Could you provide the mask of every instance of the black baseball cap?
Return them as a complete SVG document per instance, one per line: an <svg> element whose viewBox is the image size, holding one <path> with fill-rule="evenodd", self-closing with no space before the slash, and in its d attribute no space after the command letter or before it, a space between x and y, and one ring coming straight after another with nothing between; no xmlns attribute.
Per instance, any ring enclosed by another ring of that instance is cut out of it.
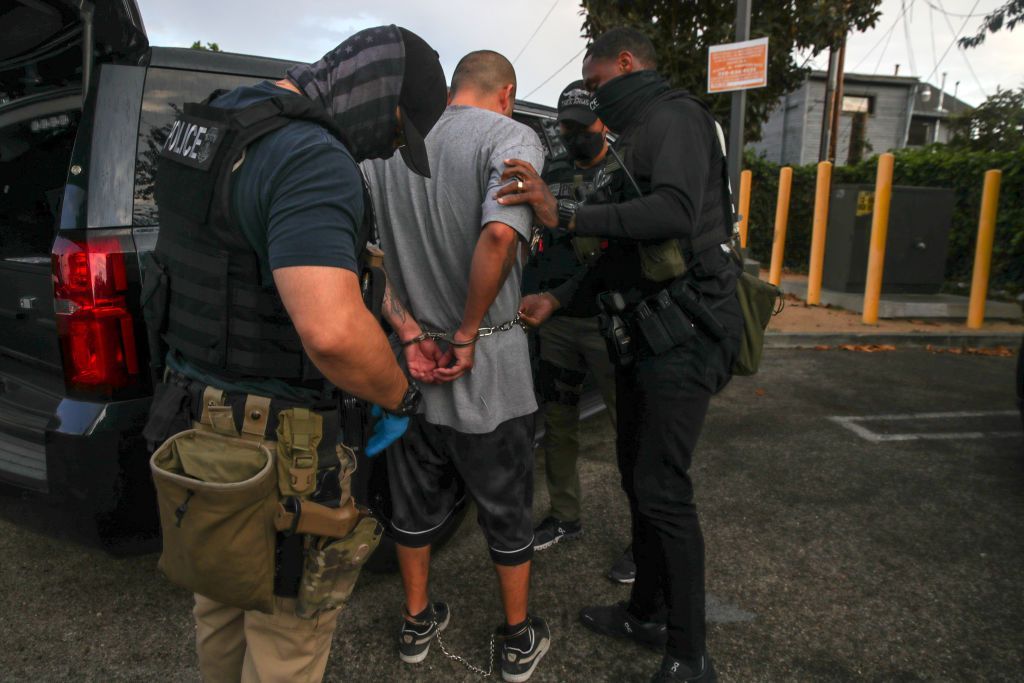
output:
<svg viewBox="0 0 1024 683"><path fill-rule="evenodd" d="M407 166L415 172L425 177L430 177L429 162L424 139L445 110L447 103L447 83L436 51L418 35L404 28L399 27L405 49L404 71L398 106L401 113L404 143L399 152Z"/></svg>
<svg viewBox="0 0 1024 683"><path fill-rule="evenodd" d="M557 109L557 121L571 121L587 126L593 124L597 117L592 108L594 98L593 94L586 90L582 80L577 80L567 86L562 92L559 97Z"/></svg>

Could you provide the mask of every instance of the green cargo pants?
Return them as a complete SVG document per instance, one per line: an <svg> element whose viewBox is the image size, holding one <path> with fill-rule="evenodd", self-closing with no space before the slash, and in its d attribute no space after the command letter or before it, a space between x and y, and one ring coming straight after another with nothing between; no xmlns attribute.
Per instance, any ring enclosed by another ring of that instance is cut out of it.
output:
<svg viewBox="0 0 1024 683"><path fill-rule="evenodd" d="M579 448L578 432L580 411L579 404L585 377L589 371L603 397L609 418L615 427L615 372L608 356L605 341L599 331L597 317L581 318L555 316L540 327L540 363L538 380L545 426L545 460L546 480L551 502L550 514L563 522L580 520L581 491L577 463Z"/></svg>

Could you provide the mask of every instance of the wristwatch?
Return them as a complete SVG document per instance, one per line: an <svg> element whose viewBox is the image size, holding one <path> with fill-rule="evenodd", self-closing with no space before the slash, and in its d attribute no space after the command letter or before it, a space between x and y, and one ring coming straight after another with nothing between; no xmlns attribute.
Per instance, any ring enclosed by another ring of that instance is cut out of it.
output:
<svg viewBox="0 0 1024 683"><path fill-rule="evenodd" d="M422 394L418 385L411 377L408 381L408 387L399 405L396 409L386 411L390 414L399 417L410 417L416 414L422 398Z"/></svg>

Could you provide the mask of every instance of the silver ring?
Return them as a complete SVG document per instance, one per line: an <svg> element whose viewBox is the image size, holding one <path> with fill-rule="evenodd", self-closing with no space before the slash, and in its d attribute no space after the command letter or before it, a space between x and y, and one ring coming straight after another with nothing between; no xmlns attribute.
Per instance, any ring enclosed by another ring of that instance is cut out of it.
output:
<svg viewBox="0 0 1024 683"><path fill-rule="evenodd" d="M524 184L522 180L518 180L517 183L517 190L518 192L522 192L524 188Z"/></svg>

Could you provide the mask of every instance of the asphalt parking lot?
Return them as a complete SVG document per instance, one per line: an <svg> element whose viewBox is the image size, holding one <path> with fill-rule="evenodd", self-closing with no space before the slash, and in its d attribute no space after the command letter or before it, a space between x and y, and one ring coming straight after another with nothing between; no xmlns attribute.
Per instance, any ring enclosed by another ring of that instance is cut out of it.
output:
<svg viewBox="0 0 1024 683"><path fill-rule="evenodd" d="M931 354L921 350L868 354L839 351L770 351L760 375L736 379L714 402L694 470L707 541L710 648L722 681L815 681L1020 680L1024 671L1024 539L1024 435L1013 403L1013 359ZM191 639L190 597L160 578L155 555L116 559L71 538L59 503L4 488L0 490L0 680L198 681ZM625 599L629 590L606 581L603 573L627 542L625 498L618 489L611 428L602 414L583 424L584 539L539 552L535 562L532 608L551 623L554 643L533 681L647 681L659 657L629 644L604 640L579 626L575 616L581 605ZM340 623L328 670L329 681L449 681L475 678L435 648L424 663L413 668L398 662L394 641L401 601L397 575L365 575ZM488 633L499 622L499 603L485 545L470 516L455 539L434 560L433 594L452 603L453 618L445 639L453 651L480 665L486 659ZM536 513L543 514L547 496L539 477Z"/></svg>

